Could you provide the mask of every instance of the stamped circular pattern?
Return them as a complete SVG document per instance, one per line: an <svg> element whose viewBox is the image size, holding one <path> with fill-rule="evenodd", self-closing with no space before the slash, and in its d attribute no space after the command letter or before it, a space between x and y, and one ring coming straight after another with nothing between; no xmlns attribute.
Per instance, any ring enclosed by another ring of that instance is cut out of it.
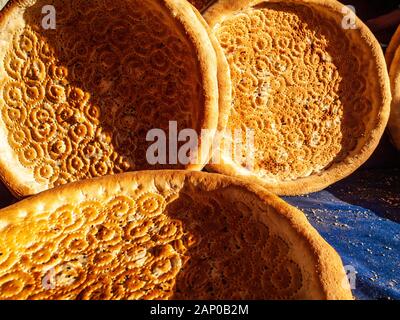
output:
<svg viewBox="0 0 400 320"><path fill-rule="evenodd" d="M255 161L245 175L280 194L297 194L319 190L351 173L365 161L375 148L387 122L390 97L387 73L379 45L367 28L358 19L356 29L343 29L342 22L341 5L335 1L312 0L305 3L298 1L237 1L219 0L205 11L205 16L224 51L231 69L233 90L233 105L228 122L228 132L240 128L254 130ZM232 148L232 154L223 151L224 159L221 164L214 164L209 167L220 173L240 175L247 164L236 158ZM245 161L248 150L247 145L243 150L243 157Z"/></svg>
<svg viewBox="0 0 400 320"><path fill-rule="evenodd" d="M214 75L216 64L206 31L194 17L192 8L179 0L153 1L135 1L119 0L109 3L102 1L89 1L39 0L29 2L13 1L8 4L2 17L2 28L8 28L12 37L3 41L1 56L3 60L0 90L1 125L8 138L9 151L24 170L26 176L18 178L10 172L10 168L3 168L1 174L14 192L24 196L70 181L133 170L158 168L162 165L151 166L146 159L146 149L152 142L146 141L146 133L153 128L168 129L168 121L177 121L178 129L192 128L199 132L204 128L214 129L217 124L217 86ZM43 5L53 5L56 10L56 29L45 29L42 25L42 9ZM44 163L54 166L52 171L44 168ZM190 167L198 170L204 163ZM7 21L20 21L6 26ZM208 39L196 42L195 38ZM185 168L177 164L174 168ZM197 48L201 41L203 48ZM171 107L179 103L179 108ZM204 141L205 149L209 141Z"/></svg>
<svg viewBox="0 0 400 320"><path fill-rule="evenodd" d="M147 171L106 177L69 184L23 201L0 212L0 299L270 299L351 298L350 290L342 285L345 274L339 257L308 223L302 213L261 188L221 175L178 171Z"/></svg>

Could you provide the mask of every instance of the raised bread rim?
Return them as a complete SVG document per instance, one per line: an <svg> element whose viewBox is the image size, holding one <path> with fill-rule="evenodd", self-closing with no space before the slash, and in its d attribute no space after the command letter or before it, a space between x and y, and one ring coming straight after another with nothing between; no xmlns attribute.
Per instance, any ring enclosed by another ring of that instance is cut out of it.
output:
<svg viewBox="0 0 400 320"><path fill-rule="evenodd" d="M170 16L181 26L196 52L199 66L199 73L202 79L202 83L204 90L204 107L201 116L197 125L198 129L208 129L215 130L218 125L218 84L217 75L218 63L216 54L207 31L197 17L195 12L190 4L183 0L154 0L158 2L160 7L164 7L170 12ZM9 163L5 163L0 157L0 178L15 197L20 198L37 193L44 190L39 185L29 186L19 180L17 180L13 174L13 166ZM19 6L29 5L30 0L10 0L0 12L0 28L5 19L11 14L12 10ZM212 145L213 135L209 135L204 137L199 136L199 150L210 150ZM185 169L189 170L198 171L202 170L211 156L210 151L206 159L202 159L201 163L187 165Z"/></svg>
<svg viewBox="0 0 400 320"><path fill-rule="evenodd" d="M246 190L254 194L262 201L276 210L278 215L287 222L287 226L291 228L301 238L308 243L311 255L310 259L316 269L315 275L319 282L319 290L322 294L321 299L353 299L350 289L343 286L345 274L342 261L335 249L328 244L308 221L303 212L287 203L261 186L250 184L243 180L218 174L180 170L161 170L159 171L145 171L131 172L79 181L60 186L54 189L45 191L39 194L23 200L4 209L0 210L0 232L7 224L16 223L22 218L30 217L34 218L36 213L46 211L49 204L66 201L72 202L76 199L83 201L95 195L105 194L109 195L117 193L123 190L125 185L135 185L139 183L156 182L153 180L164 179L170 182L175 180L194 183L215 189L233 185ZM262 223L267 223L263 215L258 215Z"/></svg>
<svg viewBox="0 0 400 320"><path fill-rule="evenodd" d="M396 30L391 39L385 53L385 57L388 68L390 69L392 63L396 53L398 46L399 48L400 42L400 25L399 25Z"/></svg>
<svg viewBox="0 0 400 320"><path fill-rule="evenodd" d="M388 124L389 134L394 145L400 152L400 46L398 46L396 50L391 64L389 73L391 84L392 93L392 97L391 112ZM400 31L399 33L399 43L400 41Z"/></svg>
<svg viewBox="0 0 400 320"><path fill-rule="evenodd" d="M369 137L366 142L358 152L348 157L344 160L331 166L319 174L315 174L292 181L287 181L275 183L269 183L254 175L241 175L241 177L262 185L271 191L280 195L299 195L319 191L340 180L347 177L367 161L377 147L386 127L389 118L391 97L390 86L390 82L383 53L379 43L367 26L357 17L356 22L361 38L367 43L371 50L371 55L374 59L376 71L376 82L381 89L382 96L381 99L382 104L380 109L374 126L370 128ZM344 5L335 0L289 0L285 1L281 0L218 0L208 8L204 14L206 20L212 28L226 17L230 15L232 11L237 11L247 7L256 5L266 2L277 2L305 4L317 5L328 11L341 13ZM239 166L233 163L222 162L221 164L211 164L206 167L211 171L216 171L224 174L238 176Z"/></svg>

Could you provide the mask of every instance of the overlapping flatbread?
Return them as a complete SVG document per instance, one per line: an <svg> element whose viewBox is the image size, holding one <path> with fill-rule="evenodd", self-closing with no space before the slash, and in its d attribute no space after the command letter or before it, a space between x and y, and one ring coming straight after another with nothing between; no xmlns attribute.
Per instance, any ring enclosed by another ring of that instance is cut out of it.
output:
<svg viewBox="0 0 400 320"><path fill-rule="evenodd" d="M302 213L259 186L221 175L182 171L149 171L122 174L76 182L45 192L0 211L0 299L353 299L340 257L319 235Z"/></svg>
<svg viewBox="0 0 400 320"><path fill-rule="evenodd" d="M211 170L230 175L245 177L268 188L275 193L288 195L301 194L320 190L349 175L367 160L377 146L388 120L391 100L389 79L383 54L378 42L370 31L356 16L352 25L344 14L351 14L351 10L336 1L322 0L299 1L293 0L247 1L218 0L205 11L204 16L222 46L230 66L233 90L233 106L229 115L227 133L232 133L232 141L227 137L221 147L222 161L216 161L209 166ZM241 130L240 146L236 147L235 130ZM248 155L253 152L250 161Z"/></svg>

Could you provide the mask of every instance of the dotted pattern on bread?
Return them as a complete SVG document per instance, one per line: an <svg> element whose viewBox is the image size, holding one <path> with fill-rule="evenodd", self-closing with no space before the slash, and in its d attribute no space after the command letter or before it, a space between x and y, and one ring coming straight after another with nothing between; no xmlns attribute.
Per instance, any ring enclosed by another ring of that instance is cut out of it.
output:
<svg viewBox="0 0 400 320"><path fill-rule="evenodd" d="M34 217L27 217L5 226L3 220L0 236L0 299L273 299L301 298L306 296L309 288L304 282L304 276L311 283L309 271L304 273L300 256L294 254L295 246L284 234L260 221L252 212L260 211L262 215L276 215L275 209L261 202L251 193L233 186L205 192L202 187L181 189L171 186L160 192L154 191L150 184L138 184L135 192L121 192L116 196L99 197L95 196L78 203L67 201L54 210L37 210Z"/></svg>
<svg viewBox="0 0 400 320"><path fill-rule="evenodd" d="M151 168L146 159L146 149L152 143L145 141L147 132L155 127L168 131L168 121L178 121L178 130L185 128L198 129L198 109L203 101L201 85L196 72L198 65L191 45L183 33L170 27L175 23L168 14L149 1L72 1L54 0L53 4L57 11L56 30L45 30L40 26L43 16L41 9L48 1L38 1L24 12L26 26L16 31L4 58L2 66L5 76L0 83L1 119L6 126L9 144L18 157L19 163L33 173L35 182L48 188L77 180L134 170Z"/></svg>

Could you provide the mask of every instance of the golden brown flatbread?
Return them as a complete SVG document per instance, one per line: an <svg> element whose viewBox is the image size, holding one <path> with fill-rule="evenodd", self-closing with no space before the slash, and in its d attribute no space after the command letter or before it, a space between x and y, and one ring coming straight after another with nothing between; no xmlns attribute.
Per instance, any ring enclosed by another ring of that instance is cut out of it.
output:
<svg viewBox="0 0 400 320"><path fill-rule="evenodd" d="M218 41L201 14L198 11L194 10L196 15L207 31L216 53L217 61L217 70L219 101L217 134L223 132L226 128L228 120L232 105L232 85L230 72L230 68L223 50L221 46ZM212 151L216 144L217 146L217 141L213 141Z"/></svg>
<svg viewBox="0 0 400 320"><path fill-rule="evenodd" d="M352 299L340 257L319 235L300 211L290 206L261 187L222 175L183 171L147 171L123 174L76 182L45 192L0 211L0 298L5 299Z"/></svg>
<svg viewBox="0 0 400 320"><path fill-rule="evenodd" d="M211 164L208 168L221 173L245 177L266 187L275 193L288 195L301 194L320 190L350 174L366 161L378 144L388 119L391 99L388 75L383 54L379 44L367 27L357 18L355 23L356 29L342 27L344 5L334 1L313 0L309 1L261 1L240 1L218 0L205 11L204 16L225 51L231 71L233 91L233 105L228 120L227 133L240 128L243 136L246 130L254 131L254 163L249 166L246 156L250 151L246 139L242 139L242 149L233 147L229 150L226 145L232 146L232 142L227 137L222 145L222 161Z"/></svg>
<svg viewBox="0 0 400 320"><path fill-rule="evenodd" d="M186 165L150 165L146 158L147 148L154 142L145 140L150 129L159 128L165 131L168 139L169 121L177 121L177 130L192 128L200 135L201 129L216 129L218 121L218 59L206 30L189 3L183 0L118 0L109 2L101 0L33 0L29 1L10 1L0 15L0 57L3 62L0 68L0 175L12 192L19 196L30 195L71 181L140 169L181 168L200 170L209 159L199 159L198 163ZM52 29L42 12L44 5L53 5L56 11L56 29ZM204 136L199 140L198 147L205 150L210 149L212 136ZM229 86L230 77L223 80Z"/></svg>
<svg viewBox="0 0 400 320"><path fill-rule="evenodd" d="M396 51L390 66L390 74L391 86L392 94L393 98L391 106L391 112L388 124L388 129L394 145L400 151L400 45Z"/></svg>

